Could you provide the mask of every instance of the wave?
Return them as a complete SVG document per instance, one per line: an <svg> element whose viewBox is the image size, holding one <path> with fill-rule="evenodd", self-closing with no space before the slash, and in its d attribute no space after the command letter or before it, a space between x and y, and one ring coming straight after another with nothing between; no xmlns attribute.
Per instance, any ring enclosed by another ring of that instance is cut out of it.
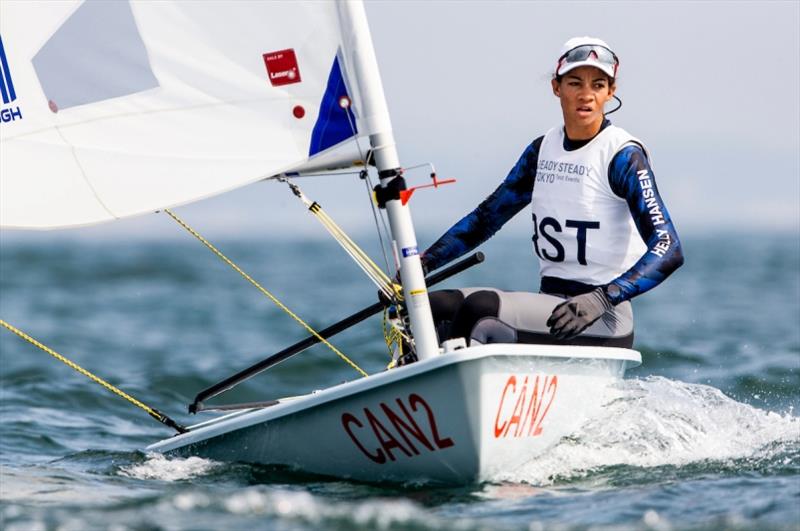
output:
<svg viewBox="0 0 800 531"><path fill-rule="evenodd" d="M169 458L162 454L152 453L147 455L144 461L119 468L119 474L135 479L148 480L158 480L170 482L175 481L181 481L207 475L222 468L226 464L194 456L185 458L173 457Z"/></svg>
<svg viewBox="0 0 800 531"><path fill-rule="evenodd" d="M563 439L548 451L517 470L505 472L492 479L498 481L521 482L538 485L550 485L576 481L613 467L644 469L663 467L688 467L699 472L713 469L723 473L726 468L740 469L732 464L741 459L753 467L779 466L786 461L786 456L800 453L800 419L790 411L784 414L759 409L736 401L711 386L685 383L661 377L650 377L643 379L623 380L610 388L600 415L583 425L577 432Z"/></svg>

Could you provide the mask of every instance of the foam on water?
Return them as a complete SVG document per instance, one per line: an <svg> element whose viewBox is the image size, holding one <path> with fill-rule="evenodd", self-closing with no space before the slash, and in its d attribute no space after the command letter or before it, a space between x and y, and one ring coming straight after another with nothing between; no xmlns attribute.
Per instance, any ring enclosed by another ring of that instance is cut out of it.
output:
<svg viewBox="0 0 800 531"><path fill-rule="evenodd" d="M398 498L378 498L361 501L332 500L324 496L315 495L305 490L291 490L284 488L256 486L238 490L223 497L213 497L203 492L191 492L178 494L168 502L172 509L187 513L211 509L242 517L256 517L269 520L273 517L283 521L289 521L315 529L330 527L348 529L392 529L409 527L415 529L440 529L475 530L483 528L472 521L461 519L444 519L414 501Z"/></svg>
<svg viewBox="0 0 800 531"><path fill-rule="evenodd" d="M225 510L235 514L272 514L291 519L299 519L315 523L320 523L325 520L346 518L363 525L372 524L379 528L388 528L394 524L411 522L423 508L410 501L399 499L358 503L338 502L333 504L328 500L313 495L305 491L274 490L265 491L255 487L232 495L224 501Z"/></svg>
<svg viewBox="0 0 800 531"><path fill-rule="evenodd" d="M644 379L624 380L611 389L600 415L589 421L571 436L563 439L548 451L517 470L505 472L494 480L524 482L536 485L547 485L584 476L602 467L621 465L648 468L669 465L678 467L701 462L724 462L739 458L767 459L792 445L800 444L800 419L790 412L783 415L758 409L735 401L713 387L676 381L660 377L651 377Z"/></svg>
<svg viewBox="0 0 800 531"><path fill-rule="evenodd" d="M209 474L223 465L222 463L194 456L186 458L174 457L169 458L161 454L153 453L147 455L144 462L123 467L118 471L122 475L136 479L148 480L179 481Z"/></svg>

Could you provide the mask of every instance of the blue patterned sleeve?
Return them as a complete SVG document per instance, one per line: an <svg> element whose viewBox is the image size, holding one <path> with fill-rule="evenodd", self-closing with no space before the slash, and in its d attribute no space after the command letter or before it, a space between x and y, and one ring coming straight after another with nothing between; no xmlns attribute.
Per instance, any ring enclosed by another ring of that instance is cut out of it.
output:
<svg viewBox="0 0 800 531"><path fill-rule="evenodd" d="M423 253L423 262L427 270L434 270L466 254L491 237L508 221L521 210L530 203L534 184L539 150L543 137L540 137L528 146L501 185L476 208L453 226Z"/></svg>
<svg viewBox="0 0 800 531"><path fill-rule="evenodd" d="M624 148L613 158L609 168L609 183L615 194L626 200L638 231L647 246L647 251L630 269L608 284L605 289L608 299L615 305L647 291L658 285L683 264L684 259L679 239L669 214L659 194L651 167L643 148L636 143Z"/></svg>

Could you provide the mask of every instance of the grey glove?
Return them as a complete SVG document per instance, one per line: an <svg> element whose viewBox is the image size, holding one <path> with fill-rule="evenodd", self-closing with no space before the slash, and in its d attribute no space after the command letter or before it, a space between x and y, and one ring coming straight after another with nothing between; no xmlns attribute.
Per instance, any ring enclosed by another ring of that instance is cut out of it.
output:
<svg viewBox="0 0 800 531"><path fill-rule="evenodd" d="M574 338L603 315L607 311L612 309L612 305L608 300L602 288L598 287L592 291L569 299L555 307L546 324L550 327L550 334L562 340Z"/></svg>

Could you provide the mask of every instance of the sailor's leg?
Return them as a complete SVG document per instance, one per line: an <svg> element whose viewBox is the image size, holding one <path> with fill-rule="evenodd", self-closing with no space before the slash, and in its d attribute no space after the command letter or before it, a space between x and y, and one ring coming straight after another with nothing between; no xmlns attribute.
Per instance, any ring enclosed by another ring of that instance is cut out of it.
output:
<svg viewBox="0 0 800 531"><path fill-rule="evenodd" d="M449 339L450 326L465 297L461 291L456 289L434 291L429 293L429 299L433 318L438 338L440 343Z"/></svg>
<svg viewBox="0 0 800 531"><path fill-rule="evenodd" d="M486 318L497 318L500 307L500 291L492 289L479 289L467 295L457 314L454 318L451 329L450 337L455 338L462 337L467 339L471 338L471 332L478 322Z"/></svg>
<svg viewBox="0 0 800 531"><path fill-rule="evenodd" d="M467 297L475 292L486 288L462 288L460 289L441 290L429 292L429 299L435 326L440 343L454 337L468 337L463 334L459 335L453 335L451 329L458 313L461 309Z"/></svg>
<svg viewBox="0 0 800 531"><path fill-rule="evenodd" d="M497 308L493 314L487 309L481 318L475 320L469 332L470 344L479 343L517 342L522 343L555 344L631 347L633 342L633 320L632 309L629 302L625 302L612 309L577 337L566 341L557 339L550 334L546 322L556 305L564 301L561 297L545 294L525 292L507 292L493 290ZM454 338L457 331L454 322L453 333ZM488 300L488 296L483 297Z"/></svg>

